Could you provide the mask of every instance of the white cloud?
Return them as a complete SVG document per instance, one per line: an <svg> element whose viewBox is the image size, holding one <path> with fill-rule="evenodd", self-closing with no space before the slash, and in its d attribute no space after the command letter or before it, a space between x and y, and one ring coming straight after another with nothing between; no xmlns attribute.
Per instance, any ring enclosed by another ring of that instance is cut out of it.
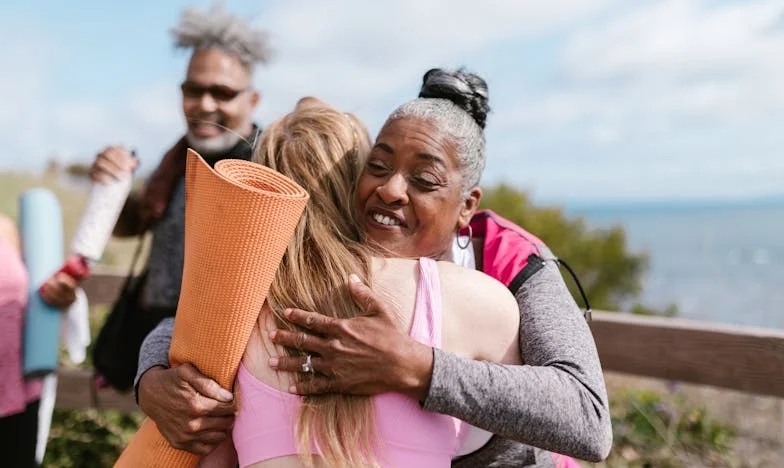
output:
<svg viewBox="0 0 784 468"><path fill-rule="evenodd" d="M576 35L566 53L567 65L577 75L590 78L625 76L657 80L705 76L706 73L727 73L733 75L757 75L762 72L780 69L784 62L780 52L784 42L784 35L774 27L780 20L784 6L780 0L755 1L711 7L709 2L698 0L678 0L680 1L649 2L646 6L614 19L608 24L598 27L587 28Z"/></svg>
<svg viewBox="0 0 784 468"><path fill-rule="evenodd" d="M536 155L525 164L537 164L537 185L544 187L559 187L546 195L563 198L591 198L688 196L693 197L756 195L781 191L784 169L780 152L784 141L776 125L784 116L784 2L768 0L720 4L696 0L627 3L621 12L603 15L604 20L584 22L566 36L566 44L561 52L556 85L529 92L504 111L500 131L507 138L517 137L535 142Z"/></svg>
<svg viewBox="0 0 784 468"><path fill-rule="evenodd" d="M268 96L261 117L268 119L291 109L296 99L305 94L316 94L341 107L358 112L377 128L391 108L384 108L383 103L399 96L414 97L422 75L429 67L460 64L473 54L487 51L494 45L511 39L520 40L566 25L599 9L610 2L606 0L569 0L558 2L492 0L479 5L471 1L432 0L427 2L408 0L387 4L382 10L376 3L354 0L344 0L336 2L318 3L297 1L287 2L260 20L259 24L270 29L277 60L258 78Z"/></svg>
<svg viewBox="0 0 784 468"><path fill-rule="evenodd" d="M575 34L565 50L564 69L579 83L605 82L614 85L607 92L625 100L627 109L634 111L728 119L762 117L784 110L784 51L784 29L776 27L784 10L784 3L779 0L744 2L713 7L706 1L685 0L668 2L653 2L601 25L592 24Z"/></svg>
<svg viewBox="0 0 784 468"><path fill-rule="evenodd" d="M615 127L607 125L597 125L591 130L591 134L593 138L597 143L602 144L611 144L617 142L620 138L619 131Z"/></svg>

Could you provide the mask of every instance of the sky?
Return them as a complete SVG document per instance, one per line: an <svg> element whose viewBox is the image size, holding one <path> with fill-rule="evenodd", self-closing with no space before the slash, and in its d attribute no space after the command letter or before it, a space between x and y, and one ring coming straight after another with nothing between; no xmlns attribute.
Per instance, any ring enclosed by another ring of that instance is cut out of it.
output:
<svg viewBox="0 0 784 468"><path fill-rule="evenodd" d="M489 84L491 112L487 125L488 163L482 182L487 186L501 182L529 191L536 200L559 203L744 199L784 194L784 99L784 0L713 1L707 0L473 0L401 0L381 3L358 0L306 1L225 1L224 6L268 32L274 61L257 71L254 82L263 94L257 118L262 125L290 111L301 96L315 95L342 109L359 114L374 135L394 108L417 95L423 73L433 67L464 67L483 76ZM32 0L2 0L0 12L0 170L40 171L51 157L66 163L91 161L98 149L113 143L136 147L144 168L151 170L164 152L184 131L178 87L184 76L188 52L175 50L168 32L185 6L211 7L210 0L139 0L131 2Z"/></svg>

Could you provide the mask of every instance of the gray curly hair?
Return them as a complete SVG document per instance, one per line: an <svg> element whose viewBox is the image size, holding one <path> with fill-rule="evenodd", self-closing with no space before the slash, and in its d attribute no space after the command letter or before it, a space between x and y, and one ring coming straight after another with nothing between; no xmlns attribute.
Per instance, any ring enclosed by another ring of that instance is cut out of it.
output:
<svg viewBox="0 0 784 468"><path fill-rule="evenodd" d="M237 56L243 64L250 68L257 63L267 63L270 57L270 51L268 47L268 38L265 32L253 29L247 20L229 13L217 4L209 12L191 7L184 10L177 26L171 29L170 33L174 36L176 47L189 49L214 48Z"/></svg>
<svg viewBox="0 0 784 468"><path fill-rule="evenodd" d="M428 122L446 134L451 141L455 143L457 151L458 163L463 176L463 195L467 195L474 187L478 186L486 163L486 155L485 136L483 130L468 113L450 101L445 99L417 98L398 107L388 118L387 123L398 119L411 118Z"/></svg>

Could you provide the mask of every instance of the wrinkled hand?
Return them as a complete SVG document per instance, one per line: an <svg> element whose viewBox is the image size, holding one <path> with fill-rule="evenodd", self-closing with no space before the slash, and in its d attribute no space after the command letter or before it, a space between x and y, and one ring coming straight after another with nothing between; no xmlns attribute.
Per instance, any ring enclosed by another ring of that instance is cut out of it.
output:
<svg viewBox="0 0 784 468"><path fill-rule="evenodd" d="M184 364L175 368L154 367L143 374L139 382L139 404L142 411L154 421L164 438L175 448L185 450L200 456L205 456L214 450L226 438L234 423L235 407L232 394L201 373L191 364Z"/></svg>
<svg viewBox="0 0 784 468"><path fill-rule="evenodd" d="M120 146L109 146L97 154L96 158L89 170L89 174L92 181L102 183L107 183L113 180L120 180L131 176L138 165L138 161L128 149Z"/></svg>
<svg viewBox="0 0 784 468"><path fill-rule="evenodd" d="M59 272L48 279L40 289L41 298L49 305L57 308L64 309L70 306L76 299L76 289L78 284L76 280L69 275L63 272Z"/></svg>
<svg viewBox="0 0 784 468"><path fill-rule="evenodd" d="M349 319L338 319L296 309L283 312L289 321L313 333L278 330L271 331L270 337L274 343L313 354L312 364L316 374L311 378L298 383L289 390L302 395L336 392L360 395L372 395L392 391L403 393L422 401L426 397L432 373L433 353L431 348L412 339L395 325L393 312L365 285L353 274L349 283L350 293L365 315ZM280 371L301 372L305 357L293 356L270 358L270 366Z"/></svg>

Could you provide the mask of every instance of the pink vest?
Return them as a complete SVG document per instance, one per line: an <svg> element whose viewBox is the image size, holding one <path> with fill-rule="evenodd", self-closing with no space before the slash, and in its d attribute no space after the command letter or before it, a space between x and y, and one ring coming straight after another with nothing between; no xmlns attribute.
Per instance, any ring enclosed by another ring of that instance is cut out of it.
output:
<svg viewBox="0 0 784 468"><path fill-rule="evenodd" d="M40 379L24 380L22 368L22 334L24 317L28 298L28 279L26 270L18 252L4 241L0 239L0 308L0 418L24 411L26 404L40 398L42 383Z"/></svg>
<svg viewBox="0 0 784 468"><path fill-rule="evenodd" d="M482 271L503 283L515 294L520 286L537 271L544 266L544 259L549 259L553 257L549 250L541 240L520 227L489 210L477 211L470 223L474 237L484 238Z"/></svg>

